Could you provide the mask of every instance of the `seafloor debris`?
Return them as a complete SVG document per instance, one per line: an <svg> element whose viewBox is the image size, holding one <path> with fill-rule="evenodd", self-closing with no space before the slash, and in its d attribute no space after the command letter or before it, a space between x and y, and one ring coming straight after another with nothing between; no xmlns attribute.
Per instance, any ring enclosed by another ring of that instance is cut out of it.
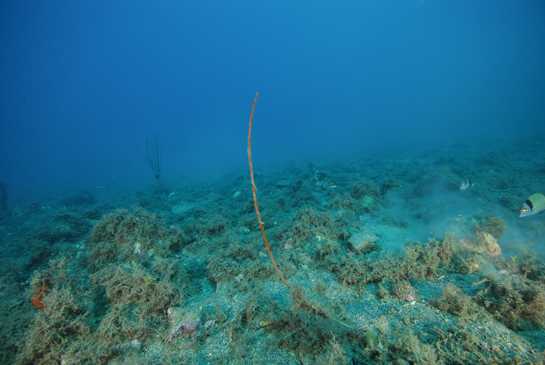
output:
<svg viewBox="0 0 545 365"><path fill-rule="evenodd" d="M192 335L199 330L204 320L201 308L190 308L170 307L167 311L169 322L170 320L169 340L182 335Z"/></svg>

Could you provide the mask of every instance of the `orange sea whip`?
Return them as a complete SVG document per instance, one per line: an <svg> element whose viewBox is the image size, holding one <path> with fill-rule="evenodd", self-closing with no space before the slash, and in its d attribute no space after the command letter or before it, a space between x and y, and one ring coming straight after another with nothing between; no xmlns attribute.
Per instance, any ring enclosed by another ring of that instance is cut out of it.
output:
<svg viewBox="0 0 545 365"><path fill-rule="evenodd" d="M355 330L355 328L330 316L326 313L318 308L315 307L304 299L303 293L298 289L293 289L285 280L278 269L272 254L265 232L264 226L259 212L256 194L256 188L253 173L251 150L251 132L253 115L257 98L260 93L256 93L250 117L248 139L248 153L253 195L256 212L268 253L275 270L281 280L290 290L295 299L299 302L302 308L312 314L326 318L330 318L334 321L350 329Z"/></svg>
<svg viewBox="0 0 545 365"><path fill-rule="evenodd" d="M266 246L269 256L276 272L283 283L291 290L292 290L291 286L287 283L279 271L272 254L266 235L263 223L259 212L256 194L256 188L254 180L252 163L251 148L251 136L252 122L255 105L259 94L257 91L253 104L249 123L248 142L248 151L249 163L254 201L256 213Z"/></svg>

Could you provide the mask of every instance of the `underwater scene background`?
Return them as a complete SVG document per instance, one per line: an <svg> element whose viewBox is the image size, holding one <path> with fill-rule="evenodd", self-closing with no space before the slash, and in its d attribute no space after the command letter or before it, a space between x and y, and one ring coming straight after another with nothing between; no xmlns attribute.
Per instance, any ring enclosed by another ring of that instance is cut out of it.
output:
<svg viewBox="0 0 545 365"><path fill-rule="evenodd" d="M0 362L10 364L544 364L545 358L545 198L545 4L541 1L228 1L139 1L47 2L7 0L0 3L0 155ZM250 112L253 116L251 147L255 196L248 161Z"/></svg>

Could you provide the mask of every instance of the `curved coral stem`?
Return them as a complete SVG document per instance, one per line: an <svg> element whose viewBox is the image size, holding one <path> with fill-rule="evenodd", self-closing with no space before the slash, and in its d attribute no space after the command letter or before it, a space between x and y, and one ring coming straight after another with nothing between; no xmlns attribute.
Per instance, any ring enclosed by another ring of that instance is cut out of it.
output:
<svg viewBox="0 0 545 365"><path fill-rule="evenodd" d="M255 105L258 97L259 93L257 93L252 107L250 119L249 123L248 144L248 151L249 163L251 178L253 194L254 203L258 220L263 236L269 256L276 272L283 283L291 290L292 290L291 286L287 283L281 274L276 264L271 251L270 246L267 239L264 227L260 214L257 201L256 193L256 189L253 172L251 152L251 136L252 122Z"/></svg>
<svg viewBox="0 0 545 365"><path fill-rule="evenodd" d="M294 298L301 303L301 307L308 312L324 318L330 318L336 322L350 329L355 330L355 328L327 315L325 312L315 307L304 298L302 292L298 289L294 290L285 280L281 274L276 264L269 245L261 218L258 206L256 194L256 188L253 173L251 150L251 132L254 109L259 93L256 94L252 108L249 124L248 141L248 153L253 195L254 203L258 220L263 236L270 259L278 276L285 285L289 288L292 293Z"/></svg>

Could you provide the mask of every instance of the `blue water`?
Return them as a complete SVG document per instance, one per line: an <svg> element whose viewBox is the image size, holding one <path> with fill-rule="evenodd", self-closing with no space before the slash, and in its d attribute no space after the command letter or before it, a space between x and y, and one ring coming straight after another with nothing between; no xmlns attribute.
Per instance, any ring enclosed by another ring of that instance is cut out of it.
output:
<svg viewBox="0 0 545 365"><path fill-rule="evenodd" d="M163 145L163 181L173 181L181 177L209 179L227 172L247 169L246 143L249 113L256 92L260 92L254 118L253 143L254 164L265 165L278 162L316 159L459 141L480 141L504 136L538 138L545 131L545 3L541 1L441 1L425 0L393 1L64 1L25 1L5 0L0 3L0 155L0 179L9 185L9 205L46 189L70 190L100 186L137 186L152 183L155 177L136 147L157 134Z"/></svg>

